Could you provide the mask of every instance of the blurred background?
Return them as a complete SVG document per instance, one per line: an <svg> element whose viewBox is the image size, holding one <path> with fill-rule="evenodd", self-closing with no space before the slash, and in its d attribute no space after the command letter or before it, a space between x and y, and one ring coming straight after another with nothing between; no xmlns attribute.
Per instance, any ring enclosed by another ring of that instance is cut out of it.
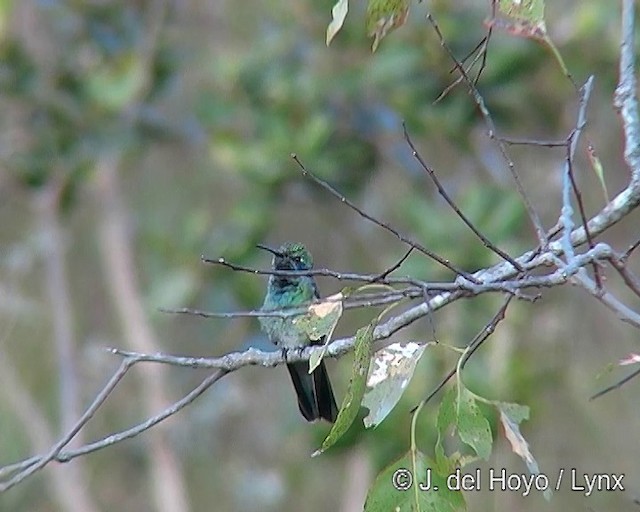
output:
<svg viewBox="0 0 640 512"><path fill-rule="evenodd" d="M309 246L318 267L380 273L406 251L396 239L363 220L304 177L290 159L290 152L363 208L470 272L497 261L448 209L412 157L402 137L402 121L459 206L490 239L513 256L536 245L533 231L505 166L465 88L457 87L435 106L433 102L452 81L451 66L424 14L432 12L459 58L471 51L484 35L489 2L435 1L412 4L408 25L390 34L373 55L364 28L365 5L353 2L344 27L328 49L323 42L333 2L278 1L248 2L188 0L0 1L0 467L46 450L72 425L121 362L103 347L212 357L252 346L270 348L254 319L215 320L162 314L158 308L192 307L212 311L249 310L261 305L267 279L201 264L201 254L265 269L271 260L253 245L298 240ZM184 411L141 436L63 465L52 465L0 497L0 511L229 511L360 510L374 475L409 449L409 412L456 362L450 349L428 349L405 396L385 422L372 432L355 425L339 445L320 457L309 458L328 431L327 424L309 425L300 416L286 370L247 367L224 378ZM540 301L512 304L506 320L466 367L465 383L480 396L530 405L532 419L521 426L542 471L553 479L561 467L589 473L624 473L626 491L585 496L564 487L547 506L540 494L469 492L469 510L638 510L632 499L640 497L640 419L635 382L592 403L588 396L623 375L606 367L637 348L638 334L580 289L566 287L544 291ZM577 96L547 49L536 43L495 33L479 87L503 136L563 141L575 124ZM548 29L578 84L596 74L587 134L603 163L610 198L627 184L621 129L611 101L617 78L620 15L617 3L564 0L547 4ZM183 396L206 376L207 372L142 364L133 369L74 442L75 447L136 424ZM559 215L564 150L517 146L509 149L526 189L548 228ZM464 346L498 309L499 296L454 303L431 319L440 342ZM601 209L606 200L582 148L575 168L589 215ZM496 441L492 459L477 466L527 472L490 415ZM415 254L400 272L433 281L452 279L450 272ZM622 251L639 236L635 212L601 238ZM438 396L420 415L418 446L432 455ZM340 401L348 384L351 356L327 363ZM426 318L395 335L393 340L432 341L433 327ZM357 311L342 318L335 336L349 335L372 318L372 311ZM608 269L606 285L633 308L639 304ZM339 291L343 284L319 279L321 294Z"/></svg>

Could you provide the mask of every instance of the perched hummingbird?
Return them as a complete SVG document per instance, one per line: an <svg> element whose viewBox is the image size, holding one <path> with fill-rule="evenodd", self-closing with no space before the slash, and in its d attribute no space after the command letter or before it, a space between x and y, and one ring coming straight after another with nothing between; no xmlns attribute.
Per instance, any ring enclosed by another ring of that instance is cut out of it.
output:
<svg viewBox="0 0 640 512"><path fill-rule="evenodd" d="M296 392L300 411L308 422L321 418L334 423L338 411L329 378L323 361L310 375L308 362L300 361L286 364ZM270 275L267 290L262 309L264 311L301 307L320 297L313 276L284 276ZM322 343L322 340L313 342L303 330L293 322L294 317L271 317L259 317L262 330L267 334L271 342L282 348L286 358L286 351L290 349L301 349L312 344ZM262 245L256 246L273 254L273 270L300 271L310 270L313 265L312 256L301 243L285 243L278 250Z"/></svg>

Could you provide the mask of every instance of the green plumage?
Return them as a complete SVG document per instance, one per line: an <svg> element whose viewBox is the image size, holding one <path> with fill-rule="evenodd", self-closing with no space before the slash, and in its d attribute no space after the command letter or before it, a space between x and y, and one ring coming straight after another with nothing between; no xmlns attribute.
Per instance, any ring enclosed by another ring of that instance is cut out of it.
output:
<svg viewBox="0 0 640 512"><path fill-rule="evenodd" d="M330 422L334 422L337 415L337 408L329 379L323 361L312 374L308 373L308 362L295 362L287 365L298 399L300 411L309 422L323 417ZM262 309L266 311L300 307L308 304L319 296L315 281L312 276L283 276L271 275ZM303 348L313 343L304 331L293 323L293 316L285 318L272 316L259 318L262 329L273 343L284 351ZM272 266L274 270L293 271L311 270L313 263L312 257L305 247L298 243L286 243L276 250L265 246L257 246L270 252L274 255Z"/></svg>

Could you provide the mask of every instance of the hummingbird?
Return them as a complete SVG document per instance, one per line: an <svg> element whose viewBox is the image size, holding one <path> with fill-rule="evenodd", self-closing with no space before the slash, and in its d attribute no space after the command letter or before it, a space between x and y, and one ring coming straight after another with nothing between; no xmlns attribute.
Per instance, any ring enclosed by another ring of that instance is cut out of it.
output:
<svg viewBox="0 0 640 512"><path fill-rule="evenodd" d="M300 411L307 421L313 421L321 418L333 423L336 418L338 410L324 362L315 368L313 373L309 374L309 364L305 360L286 364L297 396ZM266 294L261 311L267 311L302 307L320 297L315 280L312 276L286 276L270 275ZM285 360L287 351L291 349L300 349L313 344L322 344L323 340L312 341L302 328L293 322L294 317L281 317L271 316L259 318L262 330L266 333L272 343L283 349ZM303 244L287 242L277 249L262 245L256 246L273 254L272 269L282 271L309 271L313 266L312 256Z"/></svg>

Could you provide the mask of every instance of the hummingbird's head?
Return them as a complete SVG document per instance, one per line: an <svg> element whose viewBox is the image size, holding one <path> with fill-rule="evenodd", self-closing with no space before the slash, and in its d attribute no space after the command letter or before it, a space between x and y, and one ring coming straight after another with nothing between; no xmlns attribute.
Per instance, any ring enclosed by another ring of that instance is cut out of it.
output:
<svg viewBox="0 0 640 512"><path fill-rule="evenodd" d="M274 255L272 266L274 270L294 270L299 271L310 270L313 266L313 260L311 255L303 244L295 242L286 242L276 250L264 245L257 245L257 247L266 250Z"/></svg>

